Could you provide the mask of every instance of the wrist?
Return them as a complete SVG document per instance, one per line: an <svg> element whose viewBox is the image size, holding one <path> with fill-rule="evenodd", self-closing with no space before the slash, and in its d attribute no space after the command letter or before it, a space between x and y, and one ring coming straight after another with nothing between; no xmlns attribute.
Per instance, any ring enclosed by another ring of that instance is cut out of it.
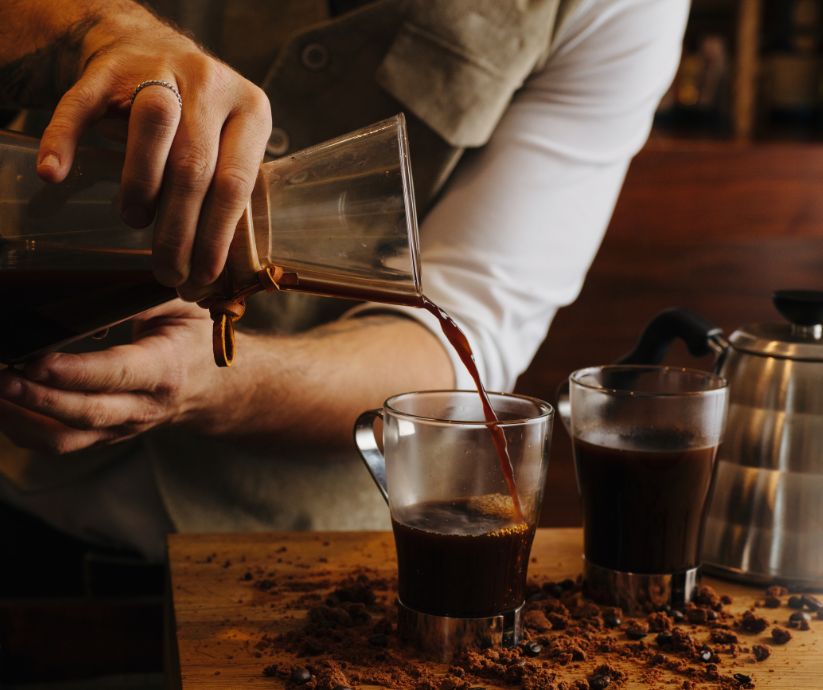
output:
<svg viewBox="0 0 823 690"><path fill-rule="evenodd" d="M255 357L253 353L258 336L236 332L236 348L242 354L231 368L221 368L216 365L209 350L207 357L190 367L190 378L195 383L188 399L174 423L201 435L212 436L230 435L249 426L249 417L254 414L254 392L259 384L259 375L255 370Z"/></svg>
<svg viewBox="0 0 823 690"><path fill-rule="evenodd" d="M141 37L150 36L155 39L166 34L180 36L174 30L142 6L130 0L120 0L116 2L98 2L90 3L87 9L89 17L93 17L93 22L83 38L76 77L78 78L90 61L113 45L120 43L133 43Z"/></svg>

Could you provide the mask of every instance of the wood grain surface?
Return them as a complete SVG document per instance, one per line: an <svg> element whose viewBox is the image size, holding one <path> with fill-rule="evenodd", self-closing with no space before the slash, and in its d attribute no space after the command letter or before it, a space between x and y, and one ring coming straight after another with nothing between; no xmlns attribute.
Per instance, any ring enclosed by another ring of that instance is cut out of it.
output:
<svg viewBox="0 0 823 690"><path fill-rule="evenodd" d="M301 591L315 586L331 588L331 581L363 568L393 579L395 573L394 546L391 533L281 533L273 534L215 535L171 535L168 542L173 610L176 627L176 660L182 690L257 688L268 690L283 686L281 681L262 675L263 667L279 658L271 643L262 648L258 642L303 626L306 612L293 606ZM748 654L743 654L732 664L725 660L720 668L724 673L741 672L753 677L757 690L784 689L823 689L823 621L814 620L810 632L793 631L794 638L787 646L772 646L764 635L741 635L741 642L749 645L759 641L769 646L773 655L759 664ZM540 529L536 535L529 578L543 581L575 576L580 570L582 535L579 529ZM763 596L761 590L704 577L704 582L733 597L732 612L741 612ZM630 676L624 688L680 688L684 678L670 675L651 685L638 680L642 667L615 663ZM278 582L289 581L300 586L263 590L244 578L244 573L267 574ZM561 678L582 678L593 661L557 668ZM791 610L785 607L778 609L758 609L759 615L785 624Z"/></svg>

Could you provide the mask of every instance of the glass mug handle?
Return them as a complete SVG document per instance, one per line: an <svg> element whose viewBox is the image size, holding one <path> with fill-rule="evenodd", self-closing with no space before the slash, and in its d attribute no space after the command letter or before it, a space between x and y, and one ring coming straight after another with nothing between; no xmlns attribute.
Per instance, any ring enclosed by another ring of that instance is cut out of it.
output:
<svg viewBox="0 0 823 690"><path fill-rule="evenodd" d="M354 440L363 461L387 504L389 500L387 484L385 458L379 449L374 431L374 421L378 418L383 419L383 409L375 409L364 412L357 418L354 428Z"/></svg>

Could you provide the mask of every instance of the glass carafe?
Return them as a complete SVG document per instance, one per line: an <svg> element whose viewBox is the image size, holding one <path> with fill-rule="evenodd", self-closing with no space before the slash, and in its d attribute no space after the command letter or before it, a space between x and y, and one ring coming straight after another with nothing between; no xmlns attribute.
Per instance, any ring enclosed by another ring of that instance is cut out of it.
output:
<svg viewBox="0 0 823 690"><path fill-rule="evenodd" d="M262 289L296 290L332 296L405 304L418 304L421 290L417 226L404 117L397 116L261 166L251 200L239 222L224 271L219 280L196 297L215 317L215 356L218 364L230 364L233 357L233 322L242 312L242 298ZM34 170L39 141L19 134L0 132L0 290L6 311L8 335L0 340L0 361L8 364L23 361L127 319L176 296L176 292L155 282L151 268L152 228L132 229L121 221L117 200L122 155L109 151L82 149L66 181L54 186L41 181Z"/></svg>

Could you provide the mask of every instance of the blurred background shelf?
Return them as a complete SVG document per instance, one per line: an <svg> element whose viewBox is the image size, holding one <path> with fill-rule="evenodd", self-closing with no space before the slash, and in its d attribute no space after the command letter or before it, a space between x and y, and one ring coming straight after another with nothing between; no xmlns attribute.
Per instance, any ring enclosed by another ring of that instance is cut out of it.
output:
<svg viewBox="0 0 823 690"><path fill-rule="evenodd" d="M823 76L821 50L823 31L823 0L693 0L680 67L672 86L659 107L655 123L655 136L744 140L823 140Z"/></svg>

